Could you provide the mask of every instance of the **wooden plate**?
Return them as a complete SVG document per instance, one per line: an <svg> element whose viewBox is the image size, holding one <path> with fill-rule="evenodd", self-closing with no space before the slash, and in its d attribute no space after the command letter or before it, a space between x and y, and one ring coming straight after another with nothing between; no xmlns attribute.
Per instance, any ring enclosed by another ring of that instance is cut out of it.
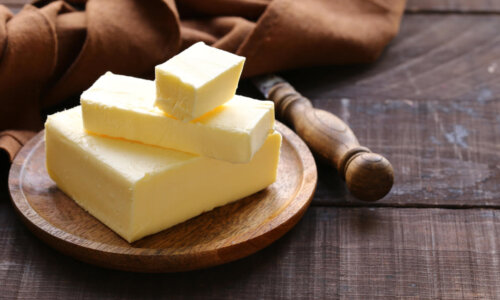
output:
<svg viewBox="0 0 500 300"><path fill-rule="evenodd" d="M244 199L211 211L159 233L129 244L100 222L82 209L71 199L62 192L49 177L45 167L45 147L43 130L26 144L16 157L12 165L9 176L9 187L14 205L25 224L40 238L54 248L66 254L83 261L105 267L131 271L152 272L162 272L185 271L217 265L245 257L265 247L280 237L294 226L305 212L312 198L317 183L317 174L315 162L308 148L300 138L283 124L278 123L277 128L283 136L277 181L266 189Z"/></svg>

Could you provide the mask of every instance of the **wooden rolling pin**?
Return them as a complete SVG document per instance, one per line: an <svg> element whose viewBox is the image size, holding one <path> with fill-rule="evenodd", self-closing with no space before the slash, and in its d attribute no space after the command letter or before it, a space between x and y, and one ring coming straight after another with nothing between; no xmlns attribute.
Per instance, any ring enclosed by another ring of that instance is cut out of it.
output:
<svg viewBox="0 0 500 300"><path fill-rule="evenodd" d="M340 175L344 179L351 194L362 201L376 201L384 197L392 188L394 175L392 166L388 160L379 154L373 153L367 148L360 145L352 130L340 119L331 113L323 110L314 108L310 100L304 97L282 78L275 75L265 75L253 79L254 84L266 97L274 102L277 116L281 120L293 127L296 132L306 143L315 154L335 167Z"/></svg>

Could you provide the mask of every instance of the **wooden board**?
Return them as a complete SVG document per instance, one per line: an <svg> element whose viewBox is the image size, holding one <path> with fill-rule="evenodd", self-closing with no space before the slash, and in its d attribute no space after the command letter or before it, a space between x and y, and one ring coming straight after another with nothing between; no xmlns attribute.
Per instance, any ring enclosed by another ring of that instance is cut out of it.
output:
<svg viewBox="0 0 500 300"><path fill-rule="evenodd" d="M406 12L415 13L443 12L448 13L487 13L500 12L500 2L495 0L455 0L451 1L445 0L407 0L406 8ZM33 1L28 0L2 0L1 4L5 5L15 13L22 9L23 6Z"/></svg>
<svg viewBox="0 0 500 300"><path fill-rule="evenodd" d="M277 128L283 137L277 181L266 189L239 201L219 208L159 233L129 244L104 225L80 208L75 202L60 191L48 175L45 166L45 152L43 131L26 144L13 162L9 176L9 187L14 205L22 219L33 232L44 241L61 252L90 263L106 267L132 271L157 272L183 271L213 266L238 259L258 251L283 235L300 219L311 201L317 182L316 167L312 155L301 139L285 126L278 122Z"/></svg>
<svg viewBox="0 0 500 300"><path fill-rule="evenodd" d="M481 206L500 207L500 155L500 83L500 16L460 15L406 15L399 35L387 49L378 62L368 66L326 67L287 72L283 75L301 92L311 99L316 107L333 112L349 124L362 144L387 157L392 163L395 173L395 182L392 192L381 201L371 204L362 203L350 197L338 175L329 168L320 164L318 187L314 203L321 205L366 205L436 207L476 207Z"/></svg>
<svg viewBox="0 0 500 300"><path fill-rule="evenodd" d="M31 2L30 0L2 0L0 4L3 5L4 5L10 9L14 14L19 12L22 8L25 5Z"/></svg>
<svg viewBox="0 0 500 300"><path fill-rule="evenodd" d="M494 0L422 0L407 0L406 12L419 13L435 12L456 13L491 13L500 12L500 1Z"/></svg>
<svg viewBox="0 0 500 300"><path fill-rule="evenodd" d="M400 32L377 61L372 64L353 66L313 68L288 72L284 74L296 89L314 101L314 105L328 109L328 99L336 98L367 99L375 103L388 99L408 99L413 101L442 100L470 100L475 101L479 98L484 102L495 99L495 95L500 94L500 35L498 34L500 26L500 17L495 15L405 15L402 21Z"/></svg>
<svg viewBox="0 0 500 300"><path fill-rule="evenodd" d="M2 228L0 254L4 262L0 264L0 280L3 284L2 295L8 299L103 299L288 299L496 299L500 293L500 260L498 252L500 248L500 211L493 209L442 209L310 207L302 219L290 232L270 246L247 258L213 268L184 273L168 274L137 274L103 269L68 258L51 249L33 237L18 220L7 202L1 202L0 215Z"/></svg>
<svg viewBox="0 0 500 300"><path fill-rule="evenodd" d="M476 101L449 100L417 101L406 99L387 99L373 102L369 99L338 99L326 100L330 110L339 112L348 118L353 130L358 133L358 138L376 152L384 154L394 165L395 182L391 193L381 201L371 204L363 203L352 198L334 171L322 164L318 165L319 176L318 187L314 203L322 205L355 205L439 207L500 207L500 155L500 101L490 101L483 103ZM392 127L397 124L397 131Z"/></svg>

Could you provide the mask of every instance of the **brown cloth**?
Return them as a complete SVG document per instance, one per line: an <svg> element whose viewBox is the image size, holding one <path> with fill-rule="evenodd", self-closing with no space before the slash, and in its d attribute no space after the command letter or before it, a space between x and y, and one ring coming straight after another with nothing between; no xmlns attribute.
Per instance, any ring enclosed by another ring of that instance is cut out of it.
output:
<svg viewBox="0 0 500 300"><path fill-rule="evenodd" d="M16 16L0 4L0 152L5 151L0 158L12 160L19 149L43 124L42 110L55 105L87 88L105 71L143 77L152 77L153 67L200 39L209 44L247 57L243 76L249 76L305 66L372 62L379 56L384 47L396 34L405 4L404 0L225 0L202 1L195 0L90 0L86 1L38 1L31 5L26 5Z"/></svg>

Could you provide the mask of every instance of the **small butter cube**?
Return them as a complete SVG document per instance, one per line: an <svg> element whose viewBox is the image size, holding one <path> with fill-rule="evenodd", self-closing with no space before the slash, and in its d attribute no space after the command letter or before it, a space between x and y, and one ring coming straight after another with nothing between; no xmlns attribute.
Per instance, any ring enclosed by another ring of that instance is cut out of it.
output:
<svg viewBox="0 0 500 300"><path fill-rule="evenodd" d="M143 143L182 151L235 163L248 163L264 143L268 134L273 131L274 123L274 104L270 101L260 101L241 96L235 96L231 100L210 113L190 122L181 121L164 114L161 110L154 106L155 96L155 86L153 81L113 74L108 72L96 81L93 86L83 93L81 98L84 126L89 132L136 141Z"/></svg>
<svg viewBox="0 0 500 300"><path fill-rule="evenodd" d="M156 105L165 112L181 120L191 120L199 117L230 100L234 96L242 70L245 58L216 48L211 47L199 42L155 68L157 92Z"/></svg>
<svg viewBox="0 0 500 300"><path fill-rule="evenodd" d="M271 133L262 147L248 164L237 164L191 155L186 153L122 140L103 137L89 134L83 129L81 107L75 108L49 116L45 125L46 163L49 174L59 188L72 198L83 208L126 240L130 242L173 226L214 208L242 198L263 189L275 181L281 142L280 133Z"/></svg>

